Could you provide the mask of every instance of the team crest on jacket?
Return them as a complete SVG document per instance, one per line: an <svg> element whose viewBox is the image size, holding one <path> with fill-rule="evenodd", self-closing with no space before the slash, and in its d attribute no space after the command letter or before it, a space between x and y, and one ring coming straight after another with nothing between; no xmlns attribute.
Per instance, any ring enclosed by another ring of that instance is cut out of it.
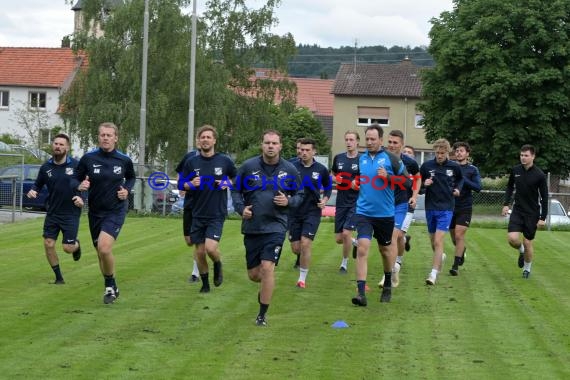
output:
<svg viewBox="0 0 570 380"><path fill-rule="evenodd" d="M453 170L449 169L446 170L446 175L450 177L453 176Z"/></svg>
<svg viewBox="0 0 570 380"><path fill-rule="evenodd" d="M65 173L67 175L73 175L73 168L66 168Z"/></svg>
<svg viewBox="0 0 570 380"><path fill-rule="evenodd" d="M116 174L121 174L122 172L122 167L120 166L114 166L113 169L113 173Z"/></svg>
<svg viewBox="0 0 570 380"><path fill-rule="evenodd" d="M221 167L215 167L214 172L215 175L222 175L223 173L223 171Z"/></svg>
<svg viewBox="0 0 570 380"><path fill-rule="evenodd" d="M318 180L319 178L319 172L312 172L312 179Z"/></svg>
<svg viewBox="0 0 570 380"><path fill-rule="evenodd" d="M351 167L353 171L357 171L358 169L358 164L355 163L351 165Z"/></svg>
<svg viewBox="0 0 570 380"><path fill-rule="evenodd" d="M283 171L279 171L278 175L276 176L280 179L281 179L287 176L288 174L287 172Z"/></svg>

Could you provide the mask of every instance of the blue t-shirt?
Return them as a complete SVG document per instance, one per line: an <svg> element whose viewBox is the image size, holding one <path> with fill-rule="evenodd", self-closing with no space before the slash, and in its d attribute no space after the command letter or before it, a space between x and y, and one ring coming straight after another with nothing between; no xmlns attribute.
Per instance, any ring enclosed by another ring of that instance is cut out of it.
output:
<svg viewBox="0 0 570 380"><path fill-rule="evenodd" d="M227 201L228 191L217 185L215 181L221 181L220 186L231 187L231 181L236 175L237 170L235 164L228 156L216 152L212 157L205 157L201 155L192 157L186 160L182 174L179 180L179 187L186 182L190 182L196 177L201 177L201 185L195 188L190 183L190 189L192 200L192 216L198 218L224 218L227 214Z"/></svg>
<svg viewBox="0 0 570 380"><path fill-rule="evenodd" d="M366 179L366 181L361 181L359 193L356 206L356 214L372 217L393 217L395 213L395 202L394 191L390 183L390 179L385 179L377 177L377 169L384 167L389 176L400 175L407 175L403 162L396 156L382 148L380 151L372 156L368 151L361 155L359 163L360 172L360 176Z"/></svg>

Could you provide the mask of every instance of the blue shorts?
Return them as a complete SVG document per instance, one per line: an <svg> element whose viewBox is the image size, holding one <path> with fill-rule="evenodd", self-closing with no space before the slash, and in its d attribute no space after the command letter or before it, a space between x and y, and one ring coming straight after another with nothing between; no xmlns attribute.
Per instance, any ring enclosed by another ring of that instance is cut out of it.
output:
<svg viewBox="0 0 570 380"><path fill-rule="evenodd" d="M319 226L321 221L321 215L307 215L302 217L292 218L289 227L289 239L291 242L300 241L302 236L309 238L310 240L314 240Z"/></svg>
<svg viewBox="0 0 570 380"><path fill-rule="evenodd" d="M246 265L248 270L252 269L260 265L262 260L274 262L276 266L279 260L285 238L285 232L281 233L253 234L244 234L244 244L246 251Z"/></svg>
<svg viewBox="0 0 570 380"><path fill-rule="evenodd" d="M202 218L198 218L194 217L192 221L191 229L190 234L191 241L195 244L203 244L205 241L205 239L209 239L214 240L219 242L221 238L225 218L214 219Z"/></svg>
<svg viewBox="0 0 570 380"><path fill-rule="evenodd" d="M116 240L124 223L126 215L126 211L122 212L103 215L95 215L91 213L88 214L89 223L90 231L91 236L94 247L97 247L98 238L101 232L104 232L110 235Z"/></svg>
<svg viewBox="0 0 570 380"><path fill-rule="evenodd" d="M47 215L44 221L43 236L46 239L50 239L57 240L60 230L62 233L62 244L74 244L77 238L79 224L80 214L76 215Z"/></svg>
<svg viewBox="0 0 570 380"><path fill-rule="evenodd" d="M351 220L353 215L355 211L355 207L346 207L338 208L337 206L335 213L335 233L340 233L344 230L355 230L355 226Z"/></svg>
<svg viewBox="0 0 570 380"><path fill-rule="evenodd" d="M437 230L445 232L448 232L451 222L453 215L453 211L449 210L426 210L426 219L428 231L430 234L434 234Z"/></svg>
<svg viewBox="0 0 570 380"><path fill-rule="evenodd" d="M407 203L402 203L398 204L395 206L394 227L395 228L399 230L403 230L402 226L403 226L406 216L408 212L408 203L406 202Z"/></svg>
<svg viewBox="0 0 570 380"><path fill-rule="evenodd" d="M355 222L357 233L357 238L359 239L363 238L372 240L372 237L376 238L378 245L387 246L391 244L392 235L394 227L394 217L384 217L380 218L370 217L358 214L354 214L353 221Z"/></svg>

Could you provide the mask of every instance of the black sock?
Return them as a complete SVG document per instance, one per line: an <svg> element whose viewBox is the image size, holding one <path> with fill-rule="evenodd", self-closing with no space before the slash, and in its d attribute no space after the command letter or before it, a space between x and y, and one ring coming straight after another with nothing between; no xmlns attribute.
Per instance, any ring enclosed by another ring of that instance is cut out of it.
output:
<svg viewBox="0 0 570 380"><path fill-rule="evenodd" d="M382 287L387 288L391 288L392 285L391 280L391 272L385 272L384 275L385 277L384 286Z"/></svg>
<svg viewBox="0 0 570 380"><path fill-rule="evenodd" d="M295 264L296 266L300 266L300 254L297 254L297 256Z"/></svg>
<svg viewBox="0 0 570 380"><path fill-rule="evenodd" d="M357 283L358 294L362 296L365 296L365 293L366 281L360 280L358 280Z"/></svg>
<svg viewBox="0 0 570 380"><path fill-rule="evenodd" d="M203 287L207 288L211 287L209 285L209 274L207 271L206 273L202 273L201 272L200 277L202 281Z"/></svg>
<svg viewBox="0 0 570 380"><path fill-rule="evenodd" d="M269 307L269 304L266 304L260 303L259 315L260 317L264 317Z"/></svg>
<svg viewBox="0 0 570 380"><path fill-rule="evenodd" d="M104 275L105 287L111 287L114 289L116 289L116 282L113 274L109 275Z"/></svg>
<svg viewBox="0 0 570 380"><path fill-rule="evenodd" d="M52 270L54 271L56 277L56 281L62 281L63 279L59 264L52 266Z"/></svg>
<svg viewBox="0 0 570 380"><path fill-rule="evenodd" d="M462 257L455 256L454 258L454 262L453 267L458 267L460 265Z"/></svg>

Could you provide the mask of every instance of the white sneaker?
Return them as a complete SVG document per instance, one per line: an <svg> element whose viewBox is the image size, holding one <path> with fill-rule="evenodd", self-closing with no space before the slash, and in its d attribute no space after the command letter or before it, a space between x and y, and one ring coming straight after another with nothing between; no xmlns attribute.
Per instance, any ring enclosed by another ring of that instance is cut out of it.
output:
<svg viewBox="0 0 570 380"><path fill-rule="evenodd" d="M430 285L431 286L435 285L436 281L436 276L433 276L430 272L430 274L426 280L426 285Z"/></svg>
<svg viewBox="0 0 570 380"><path fill-rule="evenodd" d="M396 262L392 271L392 287L398 287L399 283L399 272L401 267L399 263Z"/></svg>

